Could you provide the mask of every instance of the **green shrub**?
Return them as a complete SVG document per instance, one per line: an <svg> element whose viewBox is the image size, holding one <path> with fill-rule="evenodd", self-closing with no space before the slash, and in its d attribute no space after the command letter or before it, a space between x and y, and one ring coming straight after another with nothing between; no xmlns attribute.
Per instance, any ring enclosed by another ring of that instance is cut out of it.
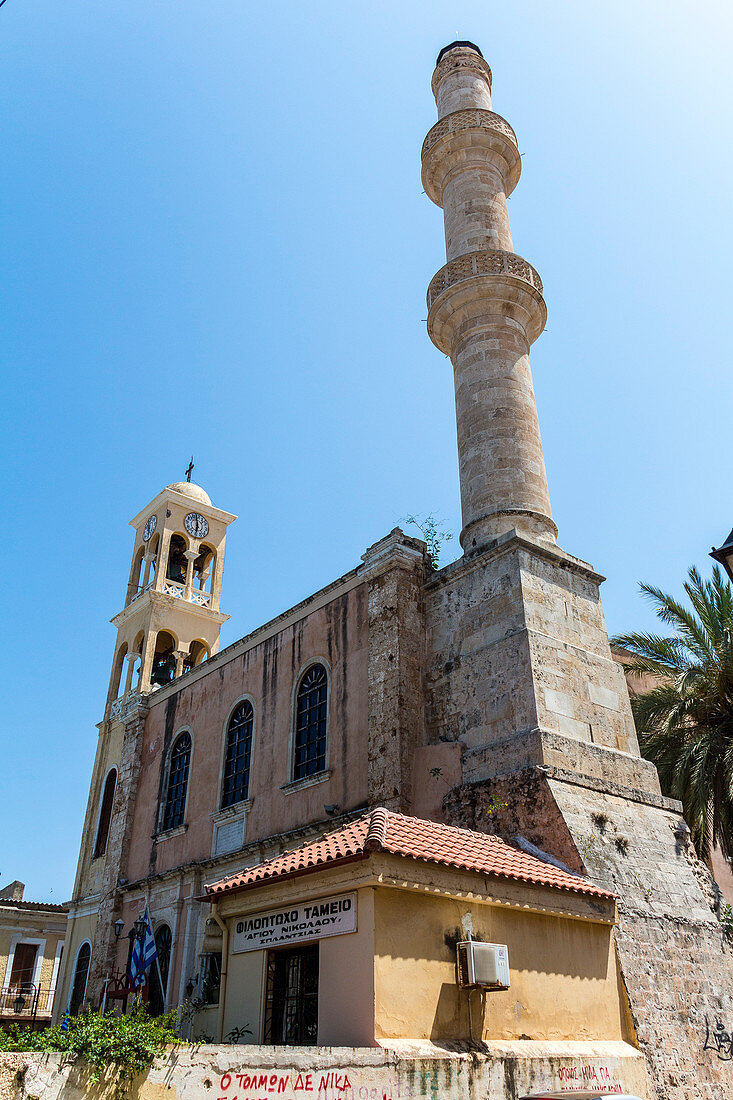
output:
<svg viewBox="0 0 733 1100"><path fill-rule="evenodd" d="M58 1025L37 1031L12 1025L6 1034L0 1031L0 1051L24 1051L61 1052L85 1060L91 1067L90 1082L97 1083L109 1072L112 1079L116 1078L119 1091L123 1091L126 1084L139 1074L149 1069L157 1055L169 1044L177 1044L183 1042L178 1034L175 1011L159 1017L150 1017L144 1006L140 1005L127 1015L101 1014L90 1009L75 1017L69 1017L66 1032Z"/></svg>

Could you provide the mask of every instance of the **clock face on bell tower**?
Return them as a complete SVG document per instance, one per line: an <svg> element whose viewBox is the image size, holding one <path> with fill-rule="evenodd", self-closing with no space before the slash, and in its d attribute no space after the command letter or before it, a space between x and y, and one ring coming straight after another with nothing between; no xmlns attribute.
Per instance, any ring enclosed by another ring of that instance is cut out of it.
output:
<svg viewBox="0 0 733 1100"><path fill-rule="evenodd" d="M195 512L191 512L186 515L184 519L184 526L191 537L198 539L206 537L209 531L209 525L205 517L199 513Z"/></svg>

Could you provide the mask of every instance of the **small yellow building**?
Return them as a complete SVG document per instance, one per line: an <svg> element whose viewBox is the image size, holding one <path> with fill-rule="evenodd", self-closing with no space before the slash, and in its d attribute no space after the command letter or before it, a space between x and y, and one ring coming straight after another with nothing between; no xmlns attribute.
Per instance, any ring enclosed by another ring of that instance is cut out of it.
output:
<svg viewBox="0 0 733 1100"><path fill-rule="evenodd" d="M47 1026L51 1020L67 925L67 912L63 905L23 901L24 884L16 880L0 891L0 972L2 979L0 990L0 1027L12 1023L39 1026Z"/></svg>
<svg viewBox="0 0 733 1100"><path fill-rule="evenodd" d="M634 1032L617 969L613 933L616 911L614 896L585 879L493 836L402 815L378 807L315 842L206 887L206 897L212 904L208 930L212 955L217 934L222 969L217 1007L204 1010L203 1030L249 1043L336 1046L391 1046L395 1040L428 1040L440 1044L487 1040L608 1041L627 1043L629 1056L636 1055ZM496 945L508 952L508 974L495 988L458 982L457 944L471 940Z"/></svg>

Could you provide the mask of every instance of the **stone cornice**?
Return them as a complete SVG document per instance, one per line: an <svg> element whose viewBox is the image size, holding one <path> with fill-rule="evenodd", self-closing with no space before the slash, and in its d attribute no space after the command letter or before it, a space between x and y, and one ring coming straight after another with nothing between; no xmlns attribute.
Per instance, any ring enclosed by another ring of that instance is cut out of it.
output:
<svg viewBox="0 0 733 1100"><path fill-rule="evenodd" d="M154 610L167 611L184 609L189 613L204 620L221 624L228 620L230 616L224 613L194 602L188 599L181 599L150 588L128 604L109 621L118 627L142 610L147 609L148 602Z"/></svg>
<svg viewBox="0 0 733 1100"><path fill-rule="evenodd" d="M422 541L405 535L400 528L395 528L390 534L367 549L362 557L363 565L358 568L358 574L365 579L372 579L386 570L397 568L415 569L423 566L425 561L425 545Z"/></svg>
<svg viewBox="0 0 733 1100"><path fill-rule="evenodd" d="M604 576L598 573L587 563L548 543L528 540L513 531L501 536L483 548L480 552L463 557L445 566L426 579L426 590L432 590L455 582L456 577L484 567L488 561L520 549L544 560L551 564L577 574L594 583L599 585L605 580Z"/></svg>

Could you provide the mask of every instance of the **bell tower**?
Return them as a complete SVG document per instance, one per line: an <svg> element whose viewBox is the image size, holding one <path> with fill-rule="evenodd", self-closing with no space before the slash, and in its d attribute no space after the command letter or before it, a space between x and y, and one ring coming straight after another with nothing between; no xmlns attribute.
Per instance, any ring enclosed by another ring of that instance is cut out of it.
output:
<svg viewBox="0 0 733 1100"><path fill-rule="evenodd" d="M235 516L213 506L207 493L197 484L186 481L169 485L129 522L136 532L124 608L111 620L118 633L107 704L109 718L115 718L132 696L145 695L170 682L218 651L220 628L228 616L219 610L226 531Z"/></svg>

